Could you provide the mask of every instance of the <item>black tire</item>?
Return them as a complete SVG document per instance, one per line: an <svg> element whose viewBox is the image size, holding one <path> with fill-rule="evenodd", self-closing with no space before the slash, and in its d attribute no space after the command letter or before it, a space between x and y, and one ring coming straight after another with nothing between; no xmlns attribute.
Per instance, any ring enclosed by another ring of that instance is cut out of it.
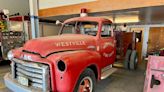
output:
<svg viewBox="0 0 164 92"><path fill-rule="evenodd" d="M127 50L125 57L124 63L124 67L125 69L129 69L130 67L129 66L130 58L132 50Z"/></svg>
<svg viewBox="0 0 164 92"><path fill-rule="evenodd" d="M138 62L137 51L135 50L133 50L130 58L130 62L129 66L130 64L130 69L133 70L135 70L137 67Z"/></svg>
<svg viewBox="0 0 164 92"><path fill-rule="evenodd" d="M83 83L83 79L87 78L91 78L90 79L92 83L92 92L94 92L94 90L96 83L96 78L94 72L90 69L88 68L84 71L83 72L80 76L74 90L74 92L78 92L79 90L79 86Z"/></svg>

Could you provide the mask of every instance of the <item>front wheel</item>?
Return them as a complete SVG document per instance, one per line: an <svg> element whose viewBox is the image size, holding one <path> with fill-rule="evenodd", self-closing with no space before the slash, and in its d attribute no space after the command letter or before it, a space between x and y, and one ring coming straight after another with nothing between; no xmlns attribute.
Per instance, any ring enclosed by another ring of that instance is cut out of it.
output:
<svg viewBox="0 0 164 92"><path fill-rule="evenodd" d="M95 74L94 73L91 69L87 68L80 76L77 83L75 88L74 91L75 92L94 92L94 89L96 82Z"/></svg>

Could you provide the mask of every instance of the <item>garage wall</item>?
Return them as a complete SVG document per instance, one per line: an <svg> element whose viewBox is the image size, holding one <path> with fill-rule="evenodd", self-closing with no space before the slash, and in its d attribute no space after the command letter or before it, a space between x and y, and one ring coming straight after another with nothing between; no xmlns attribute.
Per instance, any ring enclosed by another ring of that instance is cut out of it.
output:
<svg viewBox="0 0 164 92"><path fill-rule="evenodd" d="M60 26L53 25L49 24L43 24L43 34L44 38L46 36L52 36L57 35L60 29Z"/></svg>
<svg viewBox="0 0 164 92"><path fill-rule="evenodd" d="M149 35L148 44L148 52L155 51L160 50L158 49L164 48L164 40L163 42L164 36L164 27L150 27Z"/></svg>
<svg viewBox="0 0 164 92"><path fill-rule="evenodd" d="M118 10L131 9L144 7L159 6L164 5L164 0L148 0L150 1L144 0L97 0L85 3L78 3L72 4L70 5L66 3L67 4L66 6L64 1L63 3L64 3L63 5L59 7L59 6L54 7L56 6L52 7L52 5L50 9L50 7L47 7L51 5L46 1L51 1L49 0L41 0L38 2L43 2L47 3L47 6L44 6L46 8L42 8L40 3L40 5L39 16L42 17L46 17L57 16L64 15L79 14L81 8L86 8L90 11L88 12L96 12L111 11ZM57 3L57 4L62 2L63 0L50 0L53 1L53 3ZM64 0L65 1L69 2L74 1L80 1L78 2L82 1L82 2L87 0ZM120 3L117 2L122 2ZM91 0L88 0L89 1Z"/></svg>
<svg viewBox="0 0 164 92"><path fill-rule="evenodd" d="M52 36L57 35L58 35L58 33L60 29L61 26L58 26L54 24L48 23L41 23L43 22L39 23L39 29L40 37ZM28 34L31 34L32 29L31 31L31 25L29 21L27 25L29 27L25 27L28 28L25 30L28 30ZM28 40L33 38L31 36L31 35L29 35Z"/></svg>
<svg viewBox="0 0 164 92"><path fill-rule="evenodd" d="M29 12L29 0L0 0L0 9L8 9L10 11L10 15L14 14L19 12L21 15L27 15Z"/></svg>
<svg viewBox="0 0 164 92"><path fill-rule="evenodd" d="M152 28L158 28L156 27L160 28L164 28L164 24L154 24L150 25L132 25L128 27L133 27L144 28L143 34L143 38L142 49L142 56L146 57L148 49L149 38L149 34L151 30L149 29ZM161 31L163 32L163 30L158 30L158 32L162 32ZM163 35L162 35L158 37L162 37L160 38L163 39ZM161 40L161 41L163 45L163 40ZM154 36L153 39L155 39Z"/></svg>
<svg viewBox="0 0 164 92"><path fill-rule="evenodd" d="M95 1L97 0L39 0L39 9L53 8L56 7L65 6L70 5L83 3L88 2Z"/></svg>

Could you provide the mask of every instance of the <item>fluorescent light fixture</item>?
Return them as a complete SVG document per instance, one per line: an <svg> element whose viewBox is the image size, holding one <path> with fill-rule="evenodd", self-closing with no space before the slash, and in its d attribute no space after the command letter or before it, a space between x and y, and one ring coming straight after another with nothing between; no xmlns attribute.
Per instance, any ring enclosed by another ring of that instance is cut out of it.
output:
<svg viewBox="0 0 164 92"><path fill-rule="evenodd" d="M121 16L117 16L115 19L114 23L134 23L139 22L139 16L137 15L122 15L124 16L119 15Z"/></svg>

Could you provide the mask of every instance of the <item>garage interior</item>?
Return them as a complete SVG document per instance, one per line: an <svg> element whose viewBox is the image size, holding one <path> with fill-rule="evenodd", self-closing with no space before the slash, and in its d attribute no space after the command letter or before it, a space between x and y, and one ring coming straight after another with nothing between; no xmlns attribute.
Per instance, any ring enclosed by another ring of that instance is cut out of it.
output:
<svg viewBox="0 0 164 92"><path fill-rule="evenodd" d="M97 81L93 91L89 90L77 91L78 92L128 92L163 92L164 72L164 20L164 0L125 0L86 0L13 0L8 0L4 1L0 0L0 4L1 8L0 13L0 37L1 41L0 74L0 92L43 92L46 90L41 90L37 91L33 90L28 91L25 89L31 86L19 86L26 90L16 90L19 88L16 88L13 90L15 86L8 87L9 84L5 83L5 76L9 72L13 72L11 68L13 67L12 61L8 55L11 50L20 48L29 45L23 45L29 42L39 38L46 37L41 42L45 41L53 36L57 36L63 28L61 28L64 23L67 24L64 20L71 19L81 17L82 12L88 16L84 16L84 21L86 17L104 18L111 21L111 27L113 31L127 33L134 33L132 40L131 47L126 48L125 53L120 51L120 52L125 54L116 55L115 58L116 58L115 63L111 63L111 67L118 69L105 79ZM129 63L126 68L124 63L128 57L126 57L129 48L131 48L137 52L137 61L135 69L131 69ZM77 84L66 86L58 84L53 84L56 86L56 90L53 90L53 86L49 88L49 92L72 92L70 91L58 91L61 90L68 89L67 87L75 87L74 92L77 92L75 91ZM37 42L30 45L27 49L31 48L35 45L35 49L41 48L42 52L46 52L46 48L44 48L45 43L38 43ZM119 50L122 49L124 45L129 44L127 41L129 38L120 37L115 44L120 40L120 42L125 40L125 42L118 45L120 46ZM75 69L81 65L76 62L76 67L71 66L74 71L69 71L70 75L73 73L79 71ZM65 51L60 51L56 52L53 52L53 54L59 53L63 53ZM81 57L71 56L78 59L77 61L81 59ZM54 75L57 76L62 76L61 79L63 78L63 71L61 75ZM52 75L51 78L50 86L52 86ZM58 45L63 47L65 50L64 45L60 44ZM39 54L34 52L29 52L33 54ZM57 90L57 87L62 88ZM40 55L42 59L45 58ZM72 60L69 58L65 60ZM158 69L151 68L153 67L158 68ZM60 37L57 39L63 39ZM73 51L72 49L67 51ZM122 59L118 59L119 56ZM86 63L82 65L88 65ZM72 81L68 79L68 82ZM77 25L72 23L72 25ZM160 72L160 75L157 73ZM30 82L30 79L27 80ZM27 58L27 60L31 58ZM55 81L55 77L53 76ZM92 87L94 84L90 86ZM68 41L68 39L65 40Z"/></svg>

